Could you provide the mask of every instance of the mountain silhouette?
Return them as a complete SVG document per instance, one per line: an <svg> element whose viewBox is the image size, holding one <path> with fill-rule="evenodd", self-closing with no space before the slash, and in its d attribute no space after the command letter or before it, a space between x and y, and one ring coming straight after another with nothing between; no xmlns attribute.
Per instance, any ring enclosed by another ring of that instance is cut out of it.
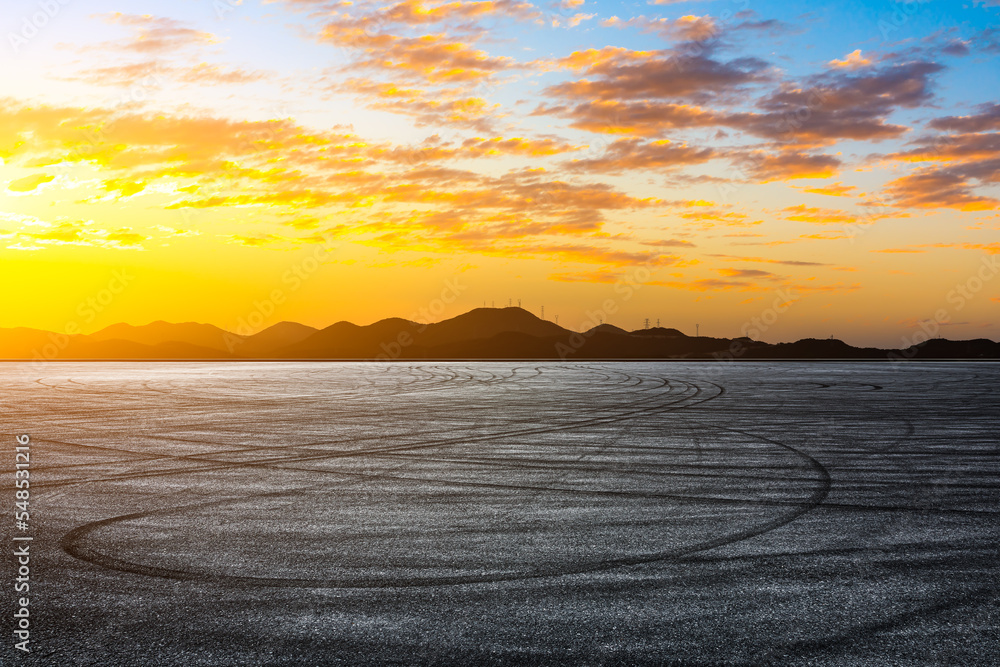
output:
<svg viewBox="0 0 1000 667"><path fill-rule="evenodd" d="M233 337L242 338L213 325L189 322L176 324L161 321L157 321L146 325L136 326L125 324L115 324L88 336L87 339L92 342L111 341L126 341L148 346L154 346L165 343L182 343L192 346L230 352L231 342L227 344L227 338Z"/></svg>
<svg viewBox="0 0 1000 667"><path fill-rule="evenodd" d="M809 339L773 344L742 337L732 339L688 336L674 328L655 327L630 332L605 322L583 332L572 331L540 318L519 307L479 308L440 322L422 323L391 317L363 327L343 320L320 330L293 322L281 322L251 336L240 336L210 324L154 322L143 326L116 324L89 335L70 335L28 328L0 329L0 358L41 360L82 359L221 359L359 359L363 360L426 359L634 359L733 360L768 359L1000 359L1000 343L985 339L958 341L935 339L901 350L854 347L838 339Z"/></svg>
<svg viewBox="0 0 1000 667"><path fill-rule="evenodd" d="M502 333L519 333L538 338L543 338L563 335L568 331L553 323L542 319L519 307L508 307L504 308L477 308L456 317L436 323L427 325L425 330L419 336L419 344L433 346L449 345L465 341L487 339Z"/></svg>
<svg viewBox="0 0 1000 667"><path fill-rule="evenodd" d="M610 324L602 323L588 330L583 333L584 336L593 336L597 334L628 335L630 334L625 330Z"/></svg>
<svg viewBox="0 0 1000 667"><path fill-rule="evenodd" d="M274 350L277 357L306 358L373 358L383 353L382 347L395 343L403 347L398 341L402 335L404 341L416 334L419 324L399 318L390 318L365 326L361 326L345 321L338 322L315 333L296 344Z"/></svg>
<svg viewBox="0 0 1000 667"><path fill-rule="evenodd" d="M678 338L688 337L678 330L673 328L653 327L651 328L638 330L631 332L634 335L655 337Z"/></svg>
<svg viewBox="0 0 1000 667"><path fill-rule="evenodd" d="M287 321L276 324L253 335L243 338L227 339L232 352L236 354L250 356L268 356L276 351L296 344L317 333L318 328Z"/></svg>

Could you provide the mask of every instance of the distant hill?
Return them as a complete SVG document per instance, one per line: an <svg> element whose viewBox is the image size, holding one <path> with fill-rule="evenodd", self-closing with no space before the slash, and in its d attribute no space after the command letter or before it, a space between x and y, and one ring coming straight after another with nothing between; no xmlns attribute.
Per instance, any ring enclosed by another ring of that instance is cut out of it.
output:
<svg viewBox="0 0 1000 667"><path fill-rule="evenodd" d="M316 328L293 322L280 322L258 333L245 338L240 343L232 345L234 353L244 356L271 356L279 351L303 341L317 332Z"/></svg>
<svg viewBox="0 0 1000 667"><path fill-rule="evenodd" d="M218 350L228 354L236 341L241 341L244 337L233 334L213 325L189 322L176 324L160 321L138 326L124 324L115 324L88 336L88 340L95 342L117 340L138 343L142 345L153 346L165 343L185 343L192 346Z"/></svg>
<svg viewBox="0 0 1000 667"><path fill-rule="evenodd" d="M403 336L403 340L410 340L417 333L418 324L399 318L391 318L365 326L359 326L349 322L342 321L320 330L301 341L275 352L279 357L300 358L374 358L384 353L383 348L389 348Z"/></svg>
<svg viewBox="0 0 1000 667"><path fill-rule="evenodd" d="M771 344L746 338L731 339L687 336L676 329L657 327L630 332L605 322L584 332L570 331L518 307L478 308L442 322L425 324L392 317L363 327L343 320L321 330L293 322L282 322L251 336L240 336L207 324L156 322L141 326L117 324L90 335L69 336L28 328L0 329L0 358L7 359L500 359L660 359L707 360L800 359L1000 359L1000 343L985 339L958 341L934 339L905 350L857 348L835 339L805 339L793 342Z"/></svg>
<svg viewBox="0 0 1000 667"><path fill-rule="evenodd" d="M68 336L47 331L29 328L19 327L18 328L0 329L0 359L16 359L49 358L56 357L74 341L83 336Z"/></svg>
<svg viewBox="0 0 1000 667"><path fill-rule="evenodd" d="M598 334L625 335L630 335L627 331L618 327L606 323L602 323L582 333L586 337L591 337Z"/></svg>
<svg viewBox="0 0 1000 667"><path fill-rule="evenodd" d="M469 342L487 340L501 334L516 333L539 339L544 339L566 335L570 332L550 322L543 320L520 308L510 307L497 309L478 308L456 317L436 323L424 324L397 318L386 319L367 326L359 326L346 322L339 322L314 334L297 344L282 350L286 356L320 358L373 358L380 357L397 358L402 357L425 358L439 354L454 356L452 348L458 349Z"/></svg>
<svg viewBox="0 0 1000 667"><path fill-rule="evenodd" d="M232 354L216 349L192 345L188 343L171 341L149 345L116 339L101 341L77 341L66 349L61 357L94 360L127 359L156 359L160 360L181 359L226 359L235 358Z"/></svg>
<svg viewBox="0 0 1000 667"><path fill-rule="evenodd" d="M634 335L642 336L676 338L687 336L678 330L673 328L653 327L651 328L638 330L631 332Z"/></svg>
<svg viewBox="0 0 1000 667"><path fill-rule="evenodd" d="M553 323L542 319L519 307L505 308L477 308L459 316L437 323L429 324L418 338L419 344L431 347L454 344L465 341L487 339L503 333L519 333L538 338L544 338L564 335L569 332Z"/></svg>

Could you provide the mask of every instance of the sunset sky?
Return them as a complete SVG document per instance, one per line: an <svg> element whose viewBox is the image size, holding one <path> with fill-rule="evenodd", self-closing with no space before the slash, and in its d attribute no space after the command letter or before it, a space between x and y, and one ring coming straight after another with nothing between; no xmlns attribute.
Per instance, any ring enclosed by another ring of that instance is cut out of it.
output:
<svg viewBox="0 0 1000 667"><path fill-rule="evenodd" d="M5 295L0 325L60 330L73 323L88 333L117 322L200 321L233 330L250 318L262 328L286 319L322 327L344 319L364 324L389 316L414 317L446 292L458 296L434 320L510 299L569 328L582 328L611 299L606 321L633 330L647 318L689 333L731 337L778 301L785 310L759 337L770 342L833 335L855 345L897 346L926 319L947 314L939 335L956 339L1000 336L1000 111L1000 0L797 3L737 0L623 2L565 1L327 2L319 0L199 0L108 2L98 0L7 0L0 51L0 281Z"/></svg>

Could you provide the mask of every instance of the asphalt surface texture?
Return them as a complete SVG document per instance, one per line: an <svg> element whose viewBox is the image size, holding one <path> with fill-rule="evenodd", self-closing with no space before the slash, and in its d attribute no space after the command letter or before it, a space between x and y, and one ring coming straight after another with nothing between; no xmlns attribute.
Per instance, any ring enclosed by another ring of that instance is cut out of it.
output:
<svg viewBox="0 0 1000 667"><path fill-rule="evenodd" d="M31 521L28 533L5 527L8 553L15 534L31 535L31 654L15 651L9 612L0 665L340 665L422 664L755 665L1000 665L1000 363L655 362L141 363L0 364L3 505L13 516L15 435L30 434ZM5 559L4 609L14 609L15 561Z"/></svg>

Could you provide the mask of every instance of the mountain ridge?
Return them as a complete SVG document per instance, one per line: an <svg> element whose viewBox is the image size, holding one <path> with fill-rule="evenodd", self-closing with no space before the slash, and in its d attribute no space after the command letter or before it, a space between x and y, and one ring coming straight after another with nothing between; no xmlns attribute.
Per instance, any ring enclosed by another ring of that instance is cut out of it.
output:
<svg viewBox="0 0 1000 667"><path fill-rule="evenodd" d="M836 339L808 338L789 342L767 343L744 337L730 339L686 335L676 329L658 327L628 331L604 322L584 332L570 331L518 307L477 308L440 322L420 323L392 316L364 326L341 320L321 329L293 322L280 322L254 334L243 337L210 324L156 321L145 325L114 324L92 334L64 334L23 327L0 329L0 360L216 359L221 360L277 359L365 359L372 360L415 359L676 359L699 360L775 359L1000 359L1000 343L985 338L960 341L931 339L905 349L855 347Z"/></svg>

